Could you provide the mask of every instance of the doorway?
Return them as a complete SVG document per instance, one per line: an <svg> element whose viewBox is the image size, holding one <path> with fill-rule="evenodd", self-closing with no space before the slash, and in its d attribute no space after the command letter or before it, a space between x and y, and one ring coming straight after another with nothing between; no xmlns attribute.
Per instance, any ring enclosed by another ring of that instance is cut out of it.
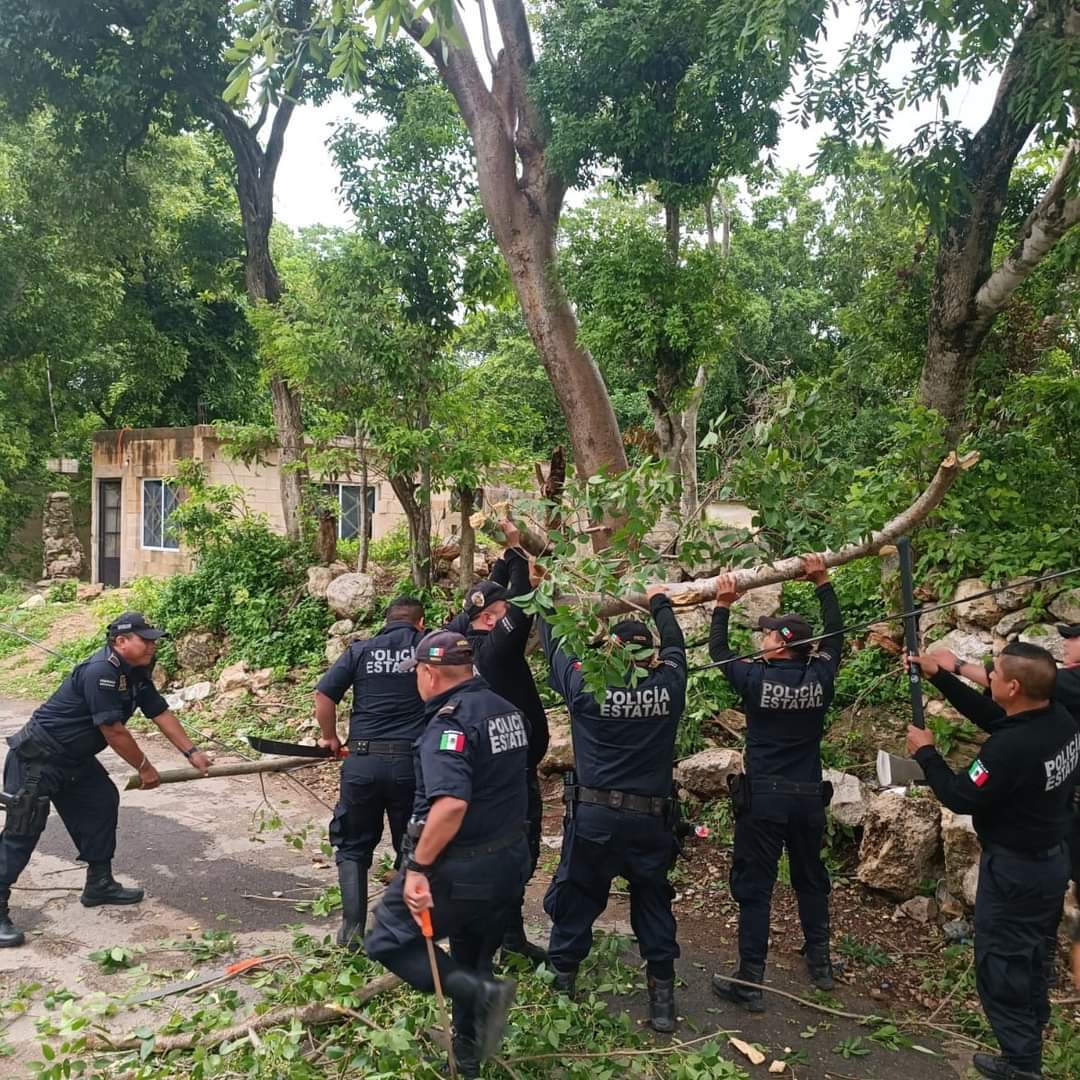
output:
<svg viewBox="0 0 1080 1080"><path fill-rule="evenodd" d="M101 583L109 587L118 587L120 582L121 524L121 480L101 480L99 484L99 545L98 576Z"/></svg>

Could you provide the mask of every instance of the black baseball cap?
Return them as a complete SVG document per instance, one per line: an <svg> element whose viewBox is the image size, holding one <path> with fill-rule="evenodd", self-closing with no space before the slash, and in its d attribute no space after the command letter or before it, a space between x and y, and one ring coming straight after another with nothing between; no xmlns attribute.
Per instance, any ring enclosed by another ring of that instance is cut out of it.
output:
<svg viewBox="0 0 1080 1080"><path fill-rule="evenodd" d="M646 625L636 620L622 620L612 628L611 637L618 643L653 647L654 643L652 633Z"/></svg>
<svg viewBox="0 0 1080 1080"><path fill-rule="evenodd" d="M135 634L146 640L153 641L168 636L167 631L153 626L141 612L130 611L119 615L107 628L107 634L110 639L122 634Z"/></svg>
<svg viewBox="0 0 1080 1080"><path fill-rule="evenodd" d="M398 664L398 670L404 672L413 671L419 664L424 663L439 666L465 666L473 664L473 650L468 640L458 632L446 630L436 630L424 636L415 648L413 657L405 659Z"/></svg>
<svg viewBox="0 0 1080 1080"><path fill-rule="evenodd" d="M509 600L509 595L507 589L498 583L488 580L482 580L473 585L466 594L464 610L470 620L480 613L484 608L500 600Z"/></svg>
<svg viewBox="0 0 1080 1080"><path fill-rule="evenodd" d="M1057 629L1061 637L1066 638L1080 638L1080 624L1058 624Z"/></svg>
<svg viewBox="0 0 1080 1080"><path fill-rule="evenodd" d="M791 613L774 617L764 616L759 617L758 626L760 630L776 630L785 641L791 643L803 641L813 636L813 627L803 616Z"/></svg>

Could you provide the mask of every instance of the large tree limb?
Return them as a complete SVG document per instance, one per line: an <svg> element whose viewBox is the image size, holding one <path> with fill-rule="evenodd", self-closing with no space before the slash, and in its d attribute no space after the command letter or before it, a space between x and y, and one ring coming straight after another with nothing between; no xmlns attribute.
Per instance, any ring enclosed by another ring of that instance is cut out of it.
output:
<svg viewBox="0 0 1080 1080"><path fill-rule="evenodd" d="M282 757L264 760L248 761L211 765L207 771L206 777L236 776L272 772L279 772L303 766L309 766L320 763L320 759L305 757ZM173 770L167 770L159 774L161 784L179 783L204 779L204 774L196 768L182 768ZM137 775L132 775L127 782L124 790L138 789L142 783Z"/></svg>
<svg viewBox="0 0 1080 1080"><path fill-rule="evenodd" d="M827 567L834 567L877 553L885 546L908 534L939 505L959 474L971 468L980 459L977 451L960 458L952 451L940 465L929 485L909 507L863 541L846 545L837 550L823 552ZM792 557L762 566L734 571L738 590L743 592L768 585L800 578L804 572L801 557ZM715 594L716 576L703 579L668 585L668 593L674 606L692 606L713 601ZM647 598L642 594L626 594L616 598L581 596L571 602L595 604L600 615L609 616L648 608Z"/></svg>
<svg viewBox="0 0 1080 1080"><path fill-rule="evenodd" d="M330 1004L312 1003L305 1006L282 1006L262 1014L254 1014L232 1026L211 1030L204 1029L167 1036L156 1036L151 1053L162 1054L175 1050L189 1050L199 1046L212 1047L244 1037L251 1031L260 1032L276 1027L290 1025L295 1020L306 1026L320 1026L348 1020L350 1010ZM137 1050L143 1046L144 1040L134 1036L112 1036L107 1033L86 1036L86 1050L99 1052ZM373 979L355 993L360 1004L365 1004L377 996L401 986L403 981L395 975L385 974Z"/></svg>

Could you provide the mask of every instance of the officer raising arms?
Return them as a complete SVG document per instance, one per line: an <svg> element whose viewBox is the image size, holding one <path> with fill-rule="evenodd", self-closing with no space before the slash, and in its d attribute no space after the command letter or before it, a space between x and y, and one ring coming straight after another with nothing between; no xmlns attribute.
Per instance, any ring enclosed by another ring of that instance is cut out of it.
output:
<svg viewBox="0 0 1080 1080"><path fill-rule="evenodd" d="M340 798L330 825L330 842L336 849L343 921L337 937L338 944L356 950L362 943L367 917L368 871L382 834L384 812L389 821L392 842L400 863L402 844L415 793L413 744L424 729L423 703L417 692L415 671L399 671L400 662L412 657L424 630L424 609L420 600L402 596L389 603L385 626L371 639L353 643L321 679L315 692L315 711L322 735L318 744L336 752L341 749L336 722L336 706L350 688L353 696L348 739L349 754L341 770Z"/></svg>
<svg viewBox="0 0 1080 1080"><path fill-rule="evenodd" d="M743 699L747 720L745 773L732 788L736 819L733 860L730 878L731 893L739 905L739 966L733 977L759 985L763 980L769 937L771 898L782 850L786 847L805 941L803 950L813 985L826 990L833 987L829 942L829 877L820 855L826 823L825 810L829 793L822 783L821 748L826 713L832 701L842 648L840 608L821 555L803 556L805 575L815 584L826 634L832 634L818 651L797 642L813 636L812 626L798 614L760 618L758 627L765 632L762 658L752 662L738 661L728 642L729 608L739 597L733 574L719 576L708 651L714 662L729 661L721 670ZM764 1011L763 992L714 976L713 992L753 1012Z"/></svg>
<svg viewBox="0 0 1080 1080"><path fill-rule="evenodd" d="M1065 841L1070 827L1070 800L1080 772L1080 731L1066 710L1053 702L1056 673L1053 657L1041 647L1015 642L1004 647L989 676L990 698L966 685L943 668L934 653L910 659L919 663L922 673L965 716L991 734L966 772L954 773L935 748L931 731L910 726L906 746L924 770L927 782L944 806L959 814L970 814L982 848L975 908L975 959L977 991L1003 1055L974 1054L973 1065L982 1075L997 1080L1032 1080L1041 1076L1042 1028L1050 1019L1045 962L1047 931L1057 912L1070 875Z"/></svg>
<svg viewBox="0 0 1080 1080"><path fill-rule="evenodd" d="M212 760L194 745L150 679L158 642L165 632L152 626L140 612L127 612L108 625L106 645L72 671L57 691L33 713L25 727L7 740L10 748L3 770L7 819L0 837L0 947L22 946L25 935L12 925L9 912L10 890L29 860L44 829L51 801L76 845L79 859L88 863L86 883L80 898L84 906L137 904L144 898L143 890L123 888L112 876L111 861L115 850L119 800L117 789L96 757L107 745L137 771L144 789L158 787L160 776L125 726L137 706L196 768L206 772Z"/></svg>
<svg viewBox="0 0 1080 1080"><path fill-rule="evenodd" d="M636 660L648 673L632 686L610 686L599 700L586 689L579 662L559 647L546 620L540 619L541 640L551 668L551 686L567 700L576 760L576 781L566 788L567 811L560 862L543 903L553 922L549 948L557 989L573 995L577 970L591 948L593 923L606 907L613 878L623 876L629 884L631 922L646 964L651 1027L663 1033L675 1030L674 961L679 955L668 874L677 854L672 776L676 732L685 708L687 666L684 636L662 584L648 587L650 611L661 637L658 657L650 629L640 620L625 620L612 627L612 641L650 652ZM538 567L533 573L534 584L542 577Z"/></svg>
<svg viewBox="0 0 1080 1080"><path fill-rule="evenodd" d="M450 955L436 948L441 984L453 1001L455 1057L463 1077L480 1076L480 1063L496 1050L515 991L514 981L492 978L492 959L523 890L529 859L525 837L527 736L523 714L474 675L472 648L460 633L442 630L427 635L417 644L415 658L402 666L416 671L417 689L424 702L426 725L417 745L415 810L408 829L406 871L395 878L381 900L364 943L366 952L417 989L432 993L434 984L421 931L421 912L430 911L436 938L450 937Z"/></svg>

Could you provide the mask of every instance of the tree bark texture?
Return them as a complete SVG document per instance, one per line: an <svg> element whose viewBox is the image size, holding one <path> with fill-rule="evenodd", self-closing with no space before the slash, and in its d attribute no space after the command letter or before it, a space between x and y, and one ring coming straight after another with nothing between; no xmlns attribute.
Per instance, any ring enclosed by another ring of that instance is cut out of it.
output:
<svg viewBox="0 0 1080 1080"><path fill-rule="evenodd" d="M927 347L919 388L921 402L945 417L949 438L955 443L961 433L977 355L998 313L1034 266L1080 217L1080 206L1071 209L1057 180L1023 228L1020 240L1002 267L992 272L991 261L1014 163L1037 124L1025 114L1018 98L1055 77L1049 65L1040 65L1038 53L1045 50L1047 38L1063 41L1080 37L1080 8L1073 2L1058 1L1033 7L1004 67L991 115L981 129L968 140L961 165L961 179L967 190L967 198L947 216L940 237L932 291ZM1070 171L1075 154L1066 154Z"/></svg>
<svg viewBox="0 0 1080 1080"><path fill-rule="evenodd" d="M602 469L619 472L627 467L625 451L610 399L596 363L578 341L576 316L555 272L556 254L555 239L566 185L547 168L543 124L528 95L528 77L535 60L525 5L521 0L493 0L503 47L495 61L492 86L489 91L471 49L437 41L426 49L455 99L472 138L477 161L479 191L486 216L506 263L527 326L565 417L577 468L586 477ZM428 28L421 18L408 28L418 41ZM455 14L458 32L467 41L464 25Z"/></svg>
<svg viewBox="0 0 1080 1080"><path fill-rule="evenodd" d="M697 474L697 421L707 378L704 365L698 367L694 383L681 410L675 409L655 391L648 391L649 406L652 412L659 450L671 473L681 479L680 510L683 519L690 519L699 513Z"/></svg>
<svg viewBox="0 0 1080 1080"><path fill-rule="evenodd" d="M431 584L431 515L429 498L417 498L417 488L410 476L403 474L395 474L388 479L406 515L409 533L409 549L410 573L414 586L418 589L426 589Z"/></svg>
<svg viewBox="0 0 1080 1080"><path fill-rule="evenodd" d="M263 760L248 761L211 765L208 770L208 777L236 776L285 771L300 767L307 767L321 763L319 759L303 757L282 757ZM159 775L161 784L180 783L199 780L206 778L200 770L193 768L181 768L162 771ZM141 782L137 774L130 776L123 790L139 789Z"/></svg>
<svg viewBox="0 0 1080 1080"><path fill-rule="evenodd" d="M475 576L474 562L476 549L475 532L471 520L475 503L475 489L462 485L458 490L460 505L459 583L461 590L466 590L473 583Z"/></svg>

